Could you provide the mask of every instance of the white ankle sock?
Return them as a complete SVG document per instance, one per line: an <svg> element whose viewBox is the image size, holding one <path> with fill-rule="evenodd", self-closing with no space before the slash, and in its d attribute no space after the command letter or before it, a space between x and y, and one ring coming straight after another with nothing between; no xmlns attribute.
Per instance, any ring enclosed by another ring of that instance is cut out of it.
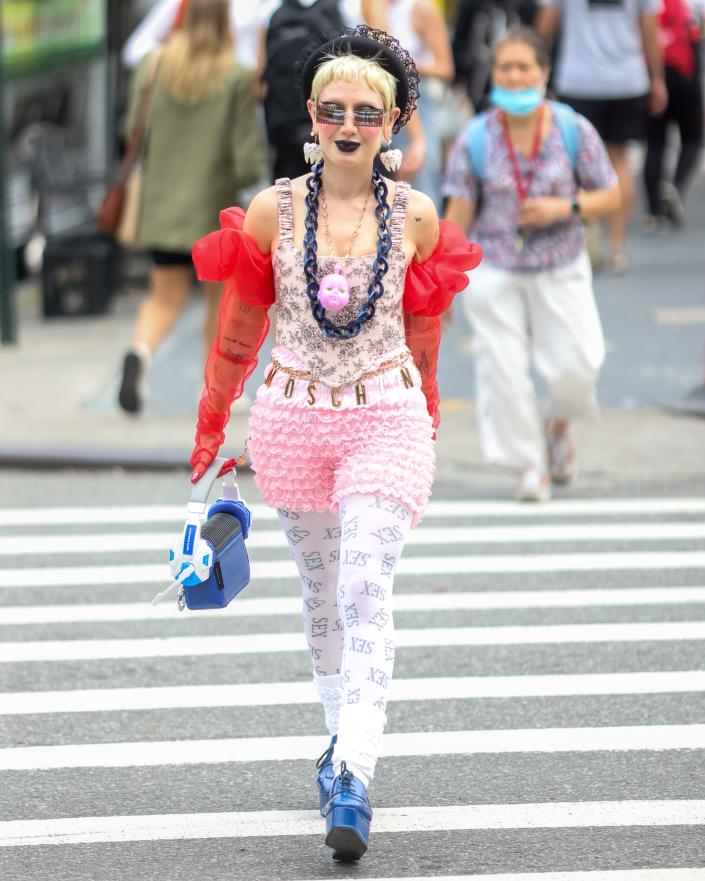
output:
<svg viewBox="0 0 705 881"><path fill-rule="evenodd" d="M326 726L331 736L337 735L338 731L340 710L343 694L343 674L329 675L322 675L314 673L314 681L316 689L324 709Z"/></svg>

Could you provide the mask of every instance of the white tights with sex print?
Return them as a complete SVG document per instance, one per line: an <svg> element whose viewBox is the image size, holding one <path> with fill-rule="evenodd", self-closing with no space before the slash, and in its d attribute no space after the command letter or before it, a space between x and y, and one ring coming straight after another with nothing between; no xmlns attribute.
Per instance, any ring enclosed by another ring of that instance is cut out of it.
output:
<svg viewBox="0 0 705 881"><path fill-rule="evenodd" d="M373 776L386 720L386 704L393 668L395 651L391 599L394 573L411 526L412 512L395 499L373 494L352 494L341 501L339 513L279 511L280 520L302 579L304 629L313 660L314 680L325 711L326 723L330 733L339 735L332 760L337 774L342 761L367 785Z"/></svg>

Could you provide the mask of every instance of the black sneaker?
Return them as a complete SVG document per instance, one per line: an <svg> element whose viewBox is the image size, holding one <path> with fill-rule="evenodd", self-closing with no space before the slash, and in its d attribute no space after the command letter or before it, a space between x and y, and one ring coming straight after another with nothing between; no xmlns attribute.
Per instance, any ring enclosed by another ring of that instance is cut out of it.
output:
<svg viewBox="0 0 705 881"><path fill-rule="evenodd" d="M124 358L121 383L118 398L119 405L126 413L136 414L141 411L143 404L143 382L144 366L143 359L132 350Z"/></svg>

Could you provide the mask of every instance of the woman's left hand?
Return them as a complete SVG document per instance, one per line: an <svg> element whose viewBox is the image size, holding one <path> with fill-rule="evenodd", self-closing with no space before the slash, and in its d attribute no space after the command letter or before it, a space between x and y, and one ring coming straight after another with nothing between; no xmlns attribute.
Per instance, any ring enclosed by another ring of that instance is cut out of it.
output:
<svg viewBox="0 0 705 881"><path fill-rule="evenodd" d="M518 220L519 226L525 229L533 229L545 227L553 224L569 220L571 215L571 201L565 197L537 197L535 198L527 198L522 205Z"/></svg>

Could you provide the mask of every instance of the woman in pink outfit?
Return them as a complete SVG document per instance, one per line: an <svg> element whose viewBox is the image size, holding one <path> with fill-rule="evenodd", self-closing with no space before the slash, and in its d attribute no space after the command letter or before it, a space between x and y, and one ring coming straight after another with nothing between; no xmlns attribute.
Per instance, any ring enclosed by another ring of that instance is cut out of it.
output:
<svg viewBox="0 0 705 881"><path fill-rule="evenodd" d="M226 280L218 337L209 357L192 461L194 481L199 479L223 442L231 401L240 393L268 328L267 307L277 303L276 346L251 412L249 445L256 482L266 502L277 509L302 581L304 627L313 662L314 676L332 742L319 763L318 787L328 843L337 859L356 860L366 851L372 813L366 793L380 750L395 650L391 600L393 576L411 527L420 519L430 493L434 470L434 431L439 422L435 369L440 333L439 316L467 283L465 271L479 264L480 253L453 224L439 223L431 199L372 170L383 143L409 119L417 100L417 75L409 54L386 33L360 26L316 47L301 70L302 93L311 116L312 140L304 149L313 166L311 175L281 180L254 198L245 217L236 209L222 212L222 229L197 243L193 258L201 278ZM380 157L385 167L394 168L401 158L388 149Z"/></svg>

